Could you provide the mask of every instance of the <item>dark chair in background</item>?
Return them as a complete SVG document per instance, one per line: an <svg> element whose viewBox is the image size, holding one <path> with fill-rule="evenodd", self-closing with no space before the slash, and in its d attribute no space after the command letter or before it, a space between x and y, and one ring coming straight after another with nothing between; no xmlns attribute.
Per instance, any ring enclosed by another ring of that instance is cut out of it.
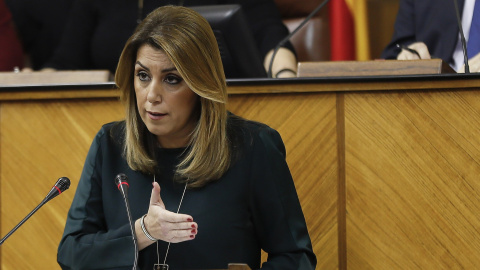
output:
<svg viewBox="0 0 480 270"><path fill-rule="evenodd" d="M297 59L299 62L318 61L330 61L330 35L328 19L328 9L326 5L322 10L311 19L296 35L292 37L291 41L297 53ZM275 0L281 14L283 21L290 31L293 31L323 0L304 0L300 1L296 0Z"/></svg>

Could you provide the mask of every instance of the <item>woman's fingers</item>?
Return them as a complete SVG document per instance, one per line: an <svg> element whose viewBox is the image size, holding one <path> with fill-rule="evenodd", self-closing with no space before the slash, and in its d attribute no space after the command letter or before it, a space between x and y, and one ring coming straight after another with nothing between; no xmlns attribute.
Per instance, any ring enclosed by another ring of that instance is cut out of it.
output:
<svg viewBox="0 0 480 270"><path fill-rule="evenodd" d="M152 225L148 225L153 229L148 229L150 233L155 238L163 240L163 241L176 243L188 240L194 239L198 232L198 224L194 222L171 222L160 219L157 219Z"/></svg>
<svg viewBox="0 0 480 270"><path fill-rule="evenodd" d="M196 229L185 229L181 230L173 230L169 231L166 237L165 241L173 243L177 243L185 241L192 240L197 236L198 230Z"/></svg>
<svg viewBox="0 0 480 270"><path fill-rule="evenodd" d="M153 226L163 235L167 235L172 231L184 230L186 231L196 229L194 230L198 229L198 224L192 221L182 221L178 222L171 219L164 219L161 217L155 220ZM169 212L172 214L176 215L176 214Z"/></svg>
<svg viewBox="0 0 480 270"><path fill-rule="evenodd" d="M157 214L156 215L159 221L163 221L173 223L192 222L193 218L189 215L183 214L179 214L166 210L162 208L154 208L154 210L158 210Z"/></svg>

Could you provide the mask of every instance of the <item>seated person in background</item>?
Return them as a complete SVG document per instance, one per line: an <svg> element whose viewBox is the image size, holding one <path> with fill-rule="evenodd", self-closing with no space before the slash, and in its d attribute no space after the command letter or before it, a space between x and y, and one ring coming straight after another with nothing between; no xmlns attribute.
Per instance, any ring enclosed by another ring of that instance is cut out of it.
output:
<svg viewBox="0 0 480 270"><path fill-rule="evenodd" d="M10 12L5 4L4 0L0 0L0 71L13 71L15 67L19 69L23 67L23 54L21 44L18 39L12 19Z"/></svg>
<svg viewBox="0 0 480 270"><path fill-rule="evenodd" d="M68 18L72 0L5 0L12 13L13 17L23 48L25 55L25 67L24 71L29 70L40 70L44 65L52 56L56 47L59 43L62 35L65 24Z"/></svg>
<svg viewBox="0 0 480 270"><path fill-rule="evenodd" d="M449 63L452 68L458 72L464 72L464 59L454 3L452 0L400 0L400 5L395 24L395 30L392 40L382 53L382 58L404 60L440 58ZM475 0L458 0L459 10L462 17L462 26L467 43L472 31L478 33L480 30L474 30L472 22ZM478 54L478 50L474 51L474 45L467 45L469 60L470 72L480 72L480 54ZM416 51L418 55L405 49L401 49L396 45L405 46ZM480 20L480 18L474 20Z"/></svg>
<svg viewBox="0 0 480 270"><path fill-rule="evenodd" d="M130 180L129 197L139 248L138 269L153 269L154 264L165 261L172 269L225 269L230 262L246 263L253 269L260 268L261 249L268 253L268 261L263 264L262 269L315 269L316 261L300 204L285 157L285 148L278 132L263 124L246 120L227 112L226 107L227 96L226 81L216 40L208 22L194 10L179 6L165 6L157 9L147 16L128 40L121 55L115 77L126 111L126 120L104 125L93 141L68 216L63 236L58 249L58 261L63 269L132 269L135 252L123 198L113 181L118 173L125 173Z"/></svg>
<svg viewBox="0 0 480 270"><path fill-rule="evenodd" d="M122 47L137 25L140 17L163 5L175 5L194 6L232 4L240 4L249 23L258 47L266 66L271 56L271 50L288 34L288 30L282 22L277 8L273 0L187 0L183 1L175 0L167 0L163 1L153 0L124 1L112 0L101 1L91 0L76 0L72 8L71 16L61 43L54 56L45 67L65 70L86 69L107 69L114 73ZM296 77L296 58L290 43L287 48L282 48L276 55L272 74L276 75L280 71L289 69L294 71L282 72L278 75L282 77Z"/></svg>

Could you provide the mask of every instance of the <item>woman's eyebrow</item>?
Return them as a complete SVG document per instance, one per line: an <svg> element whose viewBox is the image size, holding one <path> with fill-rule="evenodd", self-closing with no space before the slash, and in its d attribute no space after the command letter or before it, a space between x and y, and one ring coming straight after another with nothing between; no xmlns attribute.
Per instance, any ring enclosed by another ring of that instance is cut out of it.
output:
<svg viewBox="0 0 480 270"><path fill-rule="evenodd" d="M150 69L142 64L141 62L137 60L135 64L137 65L137 64L148 71L150 71Z"/></svg>
<svg viewBox="0 0 480 270"><path fill-rule="evenodd" d="M162 73L168 72L175 71L178 69L175 67L171 67L171 68L164 69L163 68Z"/></svg>
<svg viewBox="0 0 480 270"><path fill-rule="evenodd" d="M178 70L177 69L176 67L172 67L164 69L163 68L162 73L164 73L174 71ZM144 65L139 61L137 60L135 64L137 64L148 71L150 71L150 69Z"/></svg>

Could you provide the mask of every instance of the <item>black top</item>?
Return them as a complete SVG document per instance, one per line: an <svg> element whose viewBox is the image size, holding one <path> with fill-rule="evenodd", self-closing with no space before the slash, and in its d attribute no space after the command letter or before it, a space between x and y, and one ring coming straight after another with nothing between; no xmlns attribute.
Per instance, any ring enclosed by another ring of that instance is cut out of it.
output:
<svg viewBox="0 0 480 270"><path fill-rule="evenodd" d="M191 214L199 229L194 240L175 244L171 244L167 259L170 269L226 269L229 263L246 263L253 269L260 268L261 248L269 254L268 260L261 269L315 269L316 260L292 178L285 160L285 149L280 136L276 131L262 124L239 120L232 131L241 139L236 148L236 160L229 170L218 180L198 189L187 189L179 213ZM136 220L147 212L151 193L153 176L131 171L122 155L122 132L125 122L106 124L96 136L91 147L69 212L65 229L58 251L58 261L63 269L131 269L134 259L134 248L123 198L114 183L115 176L119 173L125 173L129 179L129 196L132 218ZM184 186L173 181L173 169L185 149L160 149L155 150L159 167L156 178L161 187L161 197L168 211L177 211ZM152 269L157 260L156 246L153 244L139 252L139 269ZM159 241L160 263L164 260L167 243Z"/></svg>
<svg viewBox="0 0 480 270"><path fill-rule="evenodd" d="M459 28L457 22L454 1L450 0L401 0L395 24L395 30L390 44L386 47L382 53L382 58L387 59L395 59L400 52L395 44L402 44L407 46L415 42L424 42L428 48L432 58L440 58L448 63L452 63L452 58L458 39ZM463 11L464 0L455 0L458 1L460 17Z"/></svg>
<svg viewBox="0 0 480 270"><path fill-rule="evenodd" d="M32 68L36 70L42 68L45 63L52 57L55 50L61 39L65 24L68 18L69 11L73 0L6 0L7 5L11 11L15 25L23 46L24 52L30 56Z"/></svg>
<svg viewBox="0 0 480 270"><path fill-rule="evenodd" d="M67 26L61 43L53 57L46 66L58 69L107 69L114 73L122 50L128 38L132 35L137 24L138 12L138 3L134 0L76 0L73 5L70 19ZM186 6L216 5L225 4L240 4L250 25L263 58L268 51L274 48L281 39L288 35L288 29L283 25L277 8L272 0L187 0L183 1L175 0L144 0L143 15L144 17L159 6L166 5L175 5L182 4ZM293 51L293 47L289 44L289 48Z"/></svg>

